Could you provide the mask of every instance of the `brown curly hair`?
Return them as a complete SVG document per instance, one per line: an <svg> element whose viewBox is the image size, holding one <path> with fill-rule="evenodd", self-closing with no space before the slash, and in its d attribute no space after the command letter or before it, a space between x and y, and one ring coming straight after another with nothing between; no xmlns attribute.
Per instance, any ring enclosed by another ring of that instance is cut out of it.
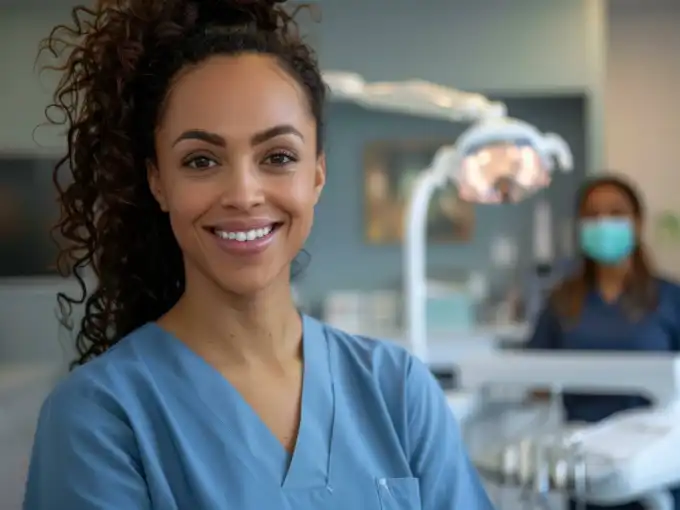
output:
<svg viewBox="0 0 680 510"><path fill-rule="evenodd" d="M58 262L62 275L76 277L81 290L80 297L57 294L62 323L73 329L73 305L84 305L84 315L75 338L78 355L72 366L81 365L106 351L128 333L168 312L185 290L182 256L166 214L161 211L147 186L147 164L155 161L154 134L170 84L179 72L214 55L233 55L250 52L272 55L302 85L317 123L319 154L323 149L323 110L326 92L314 52L301 37L294 19L297 12L286 11L277 0L102 0L95 8L77 7L72 11L72 25L58 25L40 47L64 63L50 68L64 73L47 113L48 122L66 124L68 151L55 167L54 178L63 212L54 233L63 240ZM89 294L84 275L89 269L95 273L96 286ZM55 120L52 111L60 112L62 120Z"/></svg>

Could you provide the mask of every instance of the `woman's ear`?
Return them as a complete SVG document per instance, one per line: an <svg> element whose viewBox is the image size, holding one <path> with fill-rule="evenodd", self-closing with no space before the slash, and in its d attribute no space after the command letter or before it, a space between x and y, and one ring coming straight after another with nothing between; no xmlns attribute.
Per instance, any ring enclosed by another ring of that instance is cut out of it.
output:
<svg viewBox="0 0 680 510"><path fill-rule="evenodd" d="M322 153L317 159L317 162L315 172L314 186L316 195L315 200L315 204L319 199L322 191L325 185L326 179L326 159L325 154Z"/></svg>
<svg viewBox="0 0 680 510"><path fill-rule="evenodd" d="M153 162L149 161L147 163L147 179L150 190L159 205L160 209L164 212L168 212L167 206L158 168Z"/></svg>

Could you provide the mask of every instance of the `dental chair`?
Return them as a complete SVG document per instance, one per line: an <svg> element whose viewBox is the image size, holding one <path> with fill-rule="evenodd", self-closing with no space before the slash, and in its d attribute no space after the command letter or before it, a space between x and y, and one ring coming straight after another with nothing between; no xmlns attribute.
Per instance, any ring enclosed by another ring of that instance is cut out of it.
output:
<svg viewBox="0 0 680 510"><path fill-rule="evenodd" d="M551 353L498 352L462 360L457 365L460 384L465 393L479 395L475 412L482 413L489 393L495 386L512 387L525 393L541 388L551 388L553 407L561 408L561 392L642 394L652 400L653 408L621 412L597 424L558 424L546 427L525 427L522 433L495 442L471 454L473 462L484 477L496 483L520 488L536 508L547 508L543 502L548 494L562 493L583 504L614 505L641 500L649 510L674 510L668 488L680 484L680 356L648 353ZM475 417L474 413L467 416L467 425L473 427Z"/></svg>

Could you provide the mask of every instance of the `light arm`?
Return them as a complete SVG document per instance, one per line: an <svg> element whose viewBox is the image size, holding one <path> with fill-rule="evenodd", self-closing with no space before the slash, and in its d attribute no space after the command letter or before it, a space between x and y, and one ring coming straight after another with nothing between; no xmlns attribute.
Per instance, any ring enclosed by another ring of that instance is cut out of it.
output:
<svg viewBox="0 0 680 510"><path fill-rule="evenodd" d="M554 156L557 161L559 166L563 171L567 172L573 170L573 156L568 144L563 138L556 134L552 133L546 133L543 137L545 152Z"/></svg>
<svg viewBox="0 0 680 510"><path fill-rule="evenodd" d="M426 271L427 225L427 217L430 202L435 191L447 183L447 175L441 170L447 168L448 160L456 155L452 148L445 147L438 153L432 168L422 172L416 180L410 199L405 217L405 234L403 238L404 247L403 268L405 287L406 315L408 338L414 355L424 362L428 362L427 328L426 321L427 282Z"/></svg>

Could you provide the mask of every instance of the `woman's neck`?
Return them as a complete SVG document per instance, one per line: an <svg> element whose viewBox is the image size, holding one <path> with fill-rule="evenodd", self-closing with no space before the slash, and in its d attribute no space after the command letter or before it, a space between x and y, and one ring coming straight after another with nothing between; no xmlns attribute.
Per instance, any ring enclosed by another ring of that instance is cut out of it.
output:
<svg viewBox="0 0 680 510"><path fill-rule="evenodd" d="M595 273L596 283L599 289L605 297L615 299L620 295L624 288L626 280L630 270L631 264L630 260L627 260L622 263L615 265L598 265L595 269Z"/></svg>
<svg viewBox="0 0 680 510"><path fill-rule="evenodd" d="M301 357L302 322L293 300L289 280L283 275L269 287L251 296L246 297L229 294L202 276L195 278L193 274L187 281L185 292L173 309L158 321L160 325L173 333L210 362L221 367L228 365L255 365L282 366Z"/></svg>

